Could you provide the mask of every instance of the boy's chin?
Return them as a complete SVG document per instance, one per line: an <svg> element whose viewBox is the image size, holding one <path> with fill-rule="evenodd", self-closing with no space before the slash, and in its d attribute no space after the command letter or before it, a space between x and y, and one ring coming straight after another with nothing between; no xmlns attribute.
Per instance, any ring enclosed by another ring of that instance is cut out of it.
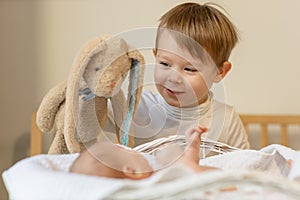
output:
<svg viewBox="0 0 300 200"><path fill-rule="evenodd" d="M171 103L171 101L169 102L167 101L168 104L174 107L183 108L188 108L198 106L198 102L181 102L177 101L177 102L172 101Z"/></svg>
<svg viewBox="0 0 300 200"><path fill-rule="evenodd" d="M182 101L178 101L177 105L179 105L176 107L184 108L188 108L198 106L198 101L194 100L196 101L180 100Z"/></svg>

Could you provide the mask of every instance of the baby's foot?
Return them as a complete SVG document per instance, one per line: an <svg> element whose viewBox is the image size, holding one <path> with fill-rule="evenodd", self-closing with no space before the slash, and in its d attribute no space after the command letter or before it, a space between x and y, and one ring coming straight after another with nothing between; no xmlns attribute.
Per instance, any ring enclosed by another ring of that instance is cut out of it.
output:
<svg viewBox="0 0 300 200"><path fill-rule="evenodd" d="M186 133L187 139L187 143L188 145L184 154L180 160L178 161L182 164L188 167L195 172L203 172L209 170L216 170L216 168L207 166L199 166L199 164L200 156L199 158L200 152L201 134L207 131L207 128L199 125L198 127L189 129Z"/></svg>
<svg viewBox="0 0 300 200"><path fill-rule="evenodd" d="M200 157L199 158L200 153L201 135L203 133L207 131L207 128L203 126L199 125L199 126L192 128L191 128L186 132L187 142L187 147L186 151L184 155L185 159L186 159L190 160L198 165Z"/></svg>

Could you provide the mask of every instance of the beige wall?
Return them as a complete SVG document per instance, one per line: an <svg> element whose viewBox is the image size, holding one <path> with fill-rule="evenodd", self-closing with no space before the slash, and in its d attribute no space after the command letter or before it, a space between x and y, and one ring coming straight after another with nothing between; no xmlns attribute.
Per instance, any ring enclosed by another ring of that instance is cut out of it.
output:
<svg viewBox="0 0 300 200"><path fill-rule="evenodd" d="M35 40L35 8L33 2L15 1L0 1L0 35L0 86L1 90L0 111L0 131L0 171L8 167L14 162L27 155L29 142L30 115L34 108L38 102L38 98L36 88L37 66L35 62L36 43ZM2 178L0 184L0 199L6 199L6 193L2 184Z"/></svg>
<svg viewBox="0 0 300 200"><path fill-rule="evenodd" d="M81 45L91 38L101 34L115 34L137 28L156 26L160 15L171 7L182 1L177 0L146 0L142 1L136 0L121 1L115 0L45 0L41 1L33 0L24 1L12 0L1 0L0 5L0 62L1 100L0 170L6 169L19 159L25 157L28 150L28 136L30 125L30 115L37 106L46 92L57 83L67 78L73 59ZM300 42L299 12L300 0L289 0L284 3L280 0L239 0L219 0L214 2L221 4L230 14L233 21L239 29L241 34L241 40L232 55L231 60L233 64L232 70L223 82L225 88L226 102L234 105L240 113L277 113L300 114L300 98L298 78L300 71L299 62ZM0 195L5 194L4 188L0 185Z"/></svg>

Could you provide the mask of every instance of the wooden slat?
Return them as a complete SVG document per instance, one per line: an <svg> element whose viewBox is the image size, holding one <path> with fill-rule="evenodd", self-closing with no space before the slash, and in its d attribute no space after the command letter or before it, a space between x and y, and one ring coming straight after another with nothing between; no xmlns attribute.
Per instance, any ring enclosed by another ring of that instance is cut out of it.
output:
<svg viewBox="0 0 300 200"><path fill-rule="evenodd" d="M39 129L36 124L36 113L35 111L32 115L31 121L31 125L30 142L30 154L31 156L35 155L43 153L42 152L42 133Z"/></svg>
<svg viewBox="0 0 300 200"><path fill-rule="evenodd" d="M288 146L288 135L287 126L286 124L282 124L281 127L281 144L285 146Z"/></svg>
<svg viewBox="0 0 300 200"><path fill-rule="evenodd" d="M264 147L268 145L268 129L267 124L263 123L265 124L261 124L261 143L262 147Z"/></svg>
<svg viewBox="0 0 300 200"><path fill-rule="evenodd" d="M280 126L281 130L281 142L279 142L283 145L288 146L288 126L293 124L293 125L297 124L300 125L300 115L265 115L245 114L241 114L240 117L248 133L248 126L251 124L256 124L260 125L261 129L261 143L262 147L269 145L269 135L272 136L272 133L268 133L268 125L274 124L278 124Z"/></svg>

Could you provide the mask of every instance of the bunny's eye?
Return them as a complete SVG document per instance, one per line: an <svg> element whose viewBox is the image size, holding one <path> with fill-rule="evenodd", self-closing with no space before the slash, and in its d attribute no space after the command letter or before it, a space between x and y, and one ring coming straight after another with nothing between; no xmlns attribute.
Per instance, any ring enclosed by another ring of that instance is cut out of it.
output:
<svg viewBox="0 0 300 200"><path fill-rule="evenodd" d="M96 66L95 71L99 71L100 69L101 68L97 67Z"/></svg>

